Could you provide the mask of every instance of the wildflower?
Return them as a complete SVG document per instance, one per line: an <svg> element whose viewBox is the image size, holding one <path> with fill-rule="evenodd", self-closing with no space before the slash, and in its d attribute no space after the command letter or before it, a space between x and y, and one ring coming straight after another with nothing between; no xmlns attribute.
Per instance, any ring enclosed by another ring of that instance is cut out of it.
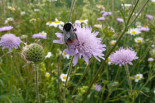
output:
<svg viewBox="0 0 155 103"><path fill-rule="evenodd" d="M109 66L110 65L111 65L110 57L109 56L107 60Z"/></svg>
<svg viewBox="0 0 155 103"><path fill-rule="evenodd" d="M142 37L137 37L134 39L136 43L142 43L144 41Z"/></svg>
<svg viewBox="0 0 155 103"><path fill-rule="evenodd" d="M117 51L115 51L112 55L111 53L110 59L113 64L121 66L127 64L128 64L132 65L132 61L139 58L136 56L136 52L130 48L126 48L126 49L121 48Z"/></svg>
<svg viewBox="0 0 155 103"><path fill-rule="evenodd" d="M31 37L33 38L36 39L34 38L39 38L46 39L46 37L47 33L43 31L37 34L35 34Z"/></svg>
<svg viewBox="0 0 155 103"><path fill-rule="evenodd" d="M110 45L114 46L116 42L116 40L111 40L110 43Z"/></svg>
<svg viewBox="0 0 155 103"><path fill-rule="evenodd" d="M138 28L132 28L130 29L129 29L127 33L131 35L137 35L141 33Z"/></svg>
<svg viewBox="0 0 155 103"><path fill-rule="evenodd" d="M141 22L136 22L136 25L138 28L141 27Z"/></svg>
<svg viewBox="0 0 155 103"><path fill-rule="evenodd" d="M39 12L39 9L34 9L34 12Z"/></svg>
<svg viewBox="0 0 155 103"><path fill-rule="evenodd" d="M97 27L95 28L101 29L102 27L103 26L99 24L95 24L94 27Z"/></svg>
<svg viewBox="0 0 155 103"><path fill-rule="evenodd" d="M11 26L2 26L4 27L0 27L0 32L3 32L8 31L14 28Z"/></svg>
<svg viewBox="0 0 155 103"><path fill-rule="evenodd" d="M82 58L80 57L83 56L85 61L86 61L87 65L89 64L89 57L90 59L93 55L99 62L101 60L97 57L99 57L103 59L104 59L104 54L101 52L105 51L105 45L101 44L101 38L97 38L96 36L97 36L99 32L92 32L92 28L87 26L85 27L81 27L81 25L76 25L75 23L74 27L78 30L75 31L77 37L77 41L76 39L73 43L68 43L68 48L64 50L66 54L73 55L74 55L73 63L74 67L77 63L78 62L78 58ZM64 43L63 35L60 33L56 33L56 36L61 39L59 40L55 40L52 42L57 43Z"/></svg>
<svg viewBox="0 0 155 103"><path fill-rule="evenodd" d="M19 46L20 48L20 43L22 42L19 37L17 37L13 34L5 34L1 37L0 46L2 46L2 49L8 48L11 53L11 49L13 48L18 49Z"/></svg>
<svg viewBox="0 0 155 103"><path fill-rule="evenodd" d="M105 17L100 17L96 19L99 21L105 20Z"/></svg>
<svg viewBox="0 0 155 103"><path fill-rule="evenodd" d="M136 74L135 77L135 82L137 82L143 78L143 74Z"/></svg>
<svg viewBox="0 0 155 103"><path fill-rule="evenodd" d="M151 57L149 58L148 59L149 62L151 62L155 60Z"/></svg>
<svg viewBox="0 0 155 103"><path fill-rule="evenodd" d="M155 0L151 0L151 2L155 3Z"/></svg>
<svg viewBox="0 0 155 103"><path fill-rule="evenodd" d="M153 20L153 16L148 14L147 13L146 17L151 20Z"/></svg>
<svg viewBox="0 0 155 103"><path fill-rule="evenodd" d="M49 51L45 57L46 58L50 58L52 55L51 51L50 53Z"/></svg>
<svg viewBox="0 0 155 103"><path fill-rule="evenodd" d="M62 51L58 49L58 52L60 56L62 54L63 57L67 59L71 58L70 57L70 55L66 54L65 53L64 49L62 53Z"/></svg>
<svg viewBox="0 0 155 103"><path fill-rule="evenodd" d="M56 18L52 25L52 26L57 27L62 26L60 25L64 25L64 22L60 21Z"/></svg>
<svg viewBox="0 0 155 103"><path fill-rule="evenodd" d="M15 20L11 17L10 17L6 19L4 24L7 24L9 22Z"/></svg>
<svg viewBox="0 0 155 103"><path fill-rule="evenodd" d="M109 15L112 15L112 12L101 11L101 12L103 15L101 16L105 17Z"/></svg>
<svg viewBox="0 0 155 103"><path fill-rule="evenodd" d="M50 77L50 73L48 72L46 72L45 77L48 78Z"/></svg>
<svg viewBox="0 0 155 103"><path fill-rule="evenodd" d="M53 22L52 21L48 21L46 24L46 25L51 26L53 26Z"/></svg>
<svg viewBox="0 0 155 103"><path fill-rule="evenodd" d="M125 21L121 18L117 18L116 20L122 23Z"/></svg>
<svg viewBox="0 0 155 103"><path fill-rule="evenodd" d="M37 21L35 20L37 19L34 18L30 19L30 21L31 23Z"/></svg>
<svg viewBox="0 0 155 103"><path fill-rule="evenodd" d="M98 91L98 92L102 90L102 86L97 84L95 84L95 90Z"/></svg>
<svg viewBox="0 0 155 103"><path fill-rule="evenodd" d="M14 7L9 6L8 9L12 11L16 10L15 9Z"/></svg>
<svg viewBox="0 0 155 103"><path fill-rule="evenodd" d="M146 25L142 26L144 27L139 27L139 31L143 32L142 31L148 32L150 30L148 26Z"/></svg>
<svg viewBox="0 0 155 103"><path fill-rule="evenodd" d="M23 11L21 12L20 13L21 17L22 16L26 14L26 13L27 12Z"/></svg>
<svg viewBox="0 0 155 103"><path fill-rule="evenodd" d="M88 20L86 19L87 20L79 19L81 20L77 20L76 19L75 24L79 24L83 23L87 24Z"/></svg>
<svg viewBox="0 0 155 103"><path fill-rule="evenodd" d="M96 4L97 8L101 9L105 9L103 5L97 5Z"/></svg>
<svg viewBox="0 0 155 103"><path fill-rule="evenodd" d="M61 73L60 78L63 82L65 82L67 81L65 80L69 81L70 77L68 77L68 80L67 79L67 74L62 74Z"/></svg>
<svg viewBox="0 0 155 103"><path fill-rule="evenodd" d="M28 37L28 35L27 35L21 35L21 37L19 38L24 39Z"/></svg>
<svg viewBox="0 0 155 103"><path fill-rule="evenodd" d="M133 5L131 4L121 4L121 5L124 10L124 6L127 10L128 9Z"/></svg>

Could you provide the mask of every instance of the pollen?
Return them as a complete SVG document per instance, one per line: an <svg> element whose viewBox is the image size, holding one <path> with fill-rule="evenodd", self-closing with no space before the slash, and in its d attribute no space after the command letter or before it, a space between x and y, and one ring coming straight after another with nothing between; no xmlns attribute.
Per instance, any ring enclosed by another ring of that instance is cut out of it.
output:
<svg viewBox="0 0 155 103"><path fill-rule="evenodd" d="M143 41L141 40L137 40L137 42L141 43Z"/></svg>
<svg viewBox="0 0 155 103"><path fill-rule="evenodd" d="M53 22L51 21L47 22L50 24Z"/></svg>
<svg viewBox="0 0 155 103"><path fill-rule="evenodd" d="M136 31L132 31L132 34L136 34Z"/></svg>
<svg viewBox="0 0 155 103"><path fill-rule="evenodd" d="M82 20L78 20L81 22L85 21L81 19Z"/></svg>
<svg viewBox="0 0 155 103"><path fill-rule="evenodd" d="M63 79L67 79L67 76L63 76Z"/></svg>
<svg viewBox="0 0 155 103"><path fill-rule="evenodd" d="M143 26L146 28L149 26L145 25Z"/></svg>
<svg viewBox="0 0 155 103"><path fill-rule="evenodd" d="M140 77L141 76L137 76L136 79L139 79Z"/></svg>
<svg viewBox="0 0 155 103"><path fill-rule="evenodd" d="M65 51L63 49L63 53L65 56Z"/></svg>
<svg viewBox="0 0 155 103"><path fill-rule="evenodd" d="M55 21L55 23L60 23L60 21Z"/></svg>

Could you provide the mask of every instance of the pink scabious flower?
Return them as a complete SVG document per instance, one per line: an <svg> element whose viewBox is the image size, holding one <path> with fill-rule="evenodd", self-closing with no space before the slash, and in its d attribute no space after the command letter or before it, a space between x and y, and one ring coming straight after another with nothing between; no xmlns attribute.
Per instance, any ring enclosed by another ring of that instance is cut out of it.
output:
<svg viewBox="0 0 155 103"><path fill-rule="evenodd" d="M122 23L125 21L121 18L117 18L116 20Z"/></svg>
<svg viewBox="0 0 155 103"><path fill-rule="evenodd" d="M104 54L101 52L105 51L105 47L106 47L105 45L101 43L101 38L97 38L96 36L97 36L99 32L92 32L92 28L87 26L81 27L81 25L76 24L75 23L74 28L78 29L75 32L77 36L77 41L76 39L73 43L69 43L68 46L67 44L68 48L64 50L66 55L67 54L74 56L73 62L73 66L75 66L77 63L79 58L80 60L82 55L83 56L85 61L87 64L88 66L89 62L89 57L90 59L93 55L99 62L101 60L98 58L104 59ZM55 40L52 42L57 43L64 43L64 37L62 33L56 33L56 36L61 39L59 40ZM63 29L61 28L60 28L61 30Z"/></svg>
<svg viewBox="0 0 155 103"><path fill-rule="evenodd" d="M146 15L147 18L151 20L153 20L153 16L148 14L149 15Z"/></svg>
<svg viewBox="0 0 155 103"><path fill-rule="evenodd" d="M11 26L2 26L4 27L0 27L0 32L3 32L8 31L14 28Z"/></svg>
<svg viewBox="0 0 155 103"><path fill-rule="evenodd" d="M100 17L96 19L99 21L105 20L105 17Z"/></svg>
<svg viewBox="0 0 155 103"><path fill-rule="evenodd" d="M103 15L101 16L105 17L109 15L112 15L112 12L101 11L101 12Z"/></svg>
<svg viewBox="0 0 155 103"><path fill-rule="evenodd" d="M20 43L22 42L19 37L17 37L13 34L5 34L1 37L0 46L2 46L2 49L9 48L10 53L11 51L12 48L18 49L19 46L20 48Z"/></svg>
<svg viewBox="0 0 155 103"><path fill-rule="evenodd" d="M142 26L144 27L140 27L138 28L141 33L143 31L148 32L150 30L148 26Z"/></svg>
<svg viewBox="0 0 155 103"><path fill-rule="evenodd" d="M95 90L98 91L98 92L102 90L102 86L97 84L95 84Z"/></svg>
<svg viewBox="0 0 155 103"><path fill-rule="evenodd" d="M36 39L37 38L46 39L47 32L46 34L43 30L43 32L41 32L37 34L33 34L32 38Z"/></svg>
<svg viewBox="0 0 155 103"><path fill-rule="evenodd" d="M136 52L130 48L123 49L122 46L119 50L114 52L110 57L111 64L112 63L116 65L122 66L123 65L128 64L132 65L132 61L139 58L136 56Z"/></svg>
<svg viewBox="0 0 155 103"><path fill-rule="evenodd" d="M151 57L149 58L148 59L149 62L151 62L155 60Z"/></svg>

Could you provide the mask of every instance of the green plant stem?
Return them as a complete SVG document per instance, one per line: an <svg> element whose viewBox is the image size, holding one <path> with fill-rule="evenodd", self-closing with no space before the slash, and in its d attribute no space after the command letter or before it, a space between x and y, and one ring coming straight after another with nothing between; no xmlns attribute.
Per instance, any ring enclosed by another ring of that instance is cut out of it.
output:
<svg viewBox="0 0 155 103"><path fill-rule="evenodd" d="M81 102L82 103L84 103L85 100L93 84L93 82L94 84L96 80L98 76L98 75L101 71L102 70L105 63L105 62L111 53L115 48L116 46L120 41L123 36L127 30L128 24L136 7L139 1L140 0L137 0L137 1L128 19L127 20L126 26L125 27L120 35L117 40L115 44L112 48L108 53L105 58L105 59L101 64L98 70L93 79L85 93Z"/></svg>
<svg viewBox="0 0 155 103"><path fill-rule="evenodd" d="M36 103L40 103L39 91L39 87L38 78L39 77L38 66L37 64L34 64L35 74L35 85L36 97Z"/></svg>
<svg viewBox="0 0 155 103"><path fill-rule="evenodd" d="M129 95L131 95L131 99L135 100L134 99L132 96L132 83L130 79L130 74L129 69L127 63L125 66L125 69L127 77L129 88L130 88Z"/></svg>

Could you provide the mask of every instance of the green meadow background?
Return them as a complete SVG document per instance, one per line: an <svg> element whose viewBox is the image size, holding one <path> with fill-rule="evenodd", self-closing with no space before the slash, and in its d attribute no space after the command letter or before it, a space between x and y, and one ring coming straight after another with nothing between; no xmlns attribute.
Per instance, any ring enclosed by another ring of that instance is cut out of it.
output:
<svg viewBox="0 0 155 103"><path fill-rule="evenodd" d="M66 88L65 89L64 84L60 79L59 84L60 89L58 86L58 66L60 66L60 74L62 73L66 74L70 64L71 57L67 59L60 55L59 51L63 51L63 45L53 43L53 40L59 39L55 35L56 32L63 32L58 28L50 27L45 24L49 21L54 21L56 17L59 21L67 22L72 1L70 0L59 0L50 2L47 0L0 0L0 27L7 25L10 25L14 27L12 30L7 32L7 33L11 33L17 36L27 35L29 37L22 39L21 47L16 50L15 49L9 54L7 49L2 50L0 46L0 103L35 103L36 99L34 77L34 66L25 62L21 56L22 47L24 46L23 42L24 43L30 44L35 42L43 46L45 53L52 52L53 56L44 60L43 62L39 64L39 91L40 103L61 103L61 101L68 101L69 97L72 96L70 103L80 103L82 99L84 94L98 69L101 63L96 60L95 58L91 58L88 67L83 58L79 60L77 65L74 67L72 67L71 75ZM138 44L134 41L135 37L128 34L125 34L115 49L116 51L121 47L131 47L137 52L138 60L133 61L133 65L129 65L130 74L132 82L134 93L135 103L155 103L155 67L154 62L148 62L148 58L151 56L149 51L153 48L152 45L154 44L155 36L155 19L151 21L144 16L148 14L155 16L155 4L150 1L141 13L141 15L129 28L136 28L136 22L140 22L142 26L146 25L150 28L150 32L143 32L137 36L144 38L144 43ZM119 23L116 20L117 16L123 18L122 13L126 19L129 16L130 10L126 10L122 9L121 4L131 4L133 0L76 0L76 2L72 13L71 22L73 23L77 20L84 19L82 20L88 19L88 25L92 27L94 31L98 31L99 33L98 37L102 38L102 43L106 45L106 51L103 53L106 55L112 47L110 44L110 40L116 40L120 34L123 29L124 25ZM107 61L95 82L103 86L101 92L95 91L94 86L93 86L90 91L85 102L83 103L129 103L130 96L128 93L128 84L124 67L120 67L112 64L109 66ZM102 16L101 11L96 5L104 5L105 11L109 11L113 13L112 16L107 16L105 21L97 21L97 17L98 18ZM44 30L47 34L47 39L34 40L31 36L40 32ZM147 0L140 0L134 12L137 13L142 7ZM138 82L134 82L134 75L139 74L143 74L143 79ZM14 21L4 24L5 20L9 17L14 18ZM95 24L101 24L104 26L100 29L94 27ZM8 6L11 6L15 8L15 12L8 9ZM83 78L78 85L79 80L83 75L85 70L86 73ZM48 78L45 76L46 72L50 72L50 77ZM25 11L27 13L22 16L20 15L21 11ZM37 20L34 22L29 22L33 17ZM135 15L132 15L131 22L135 17ZM34 9L39 9L39 11L35 13ZM6 33L3 32L0 32L0 36ZM73 90L77 91L72 95ZM64 43L64 47L67 48L67 47ZM111 26L114 30L110 29Z"/></svg>

